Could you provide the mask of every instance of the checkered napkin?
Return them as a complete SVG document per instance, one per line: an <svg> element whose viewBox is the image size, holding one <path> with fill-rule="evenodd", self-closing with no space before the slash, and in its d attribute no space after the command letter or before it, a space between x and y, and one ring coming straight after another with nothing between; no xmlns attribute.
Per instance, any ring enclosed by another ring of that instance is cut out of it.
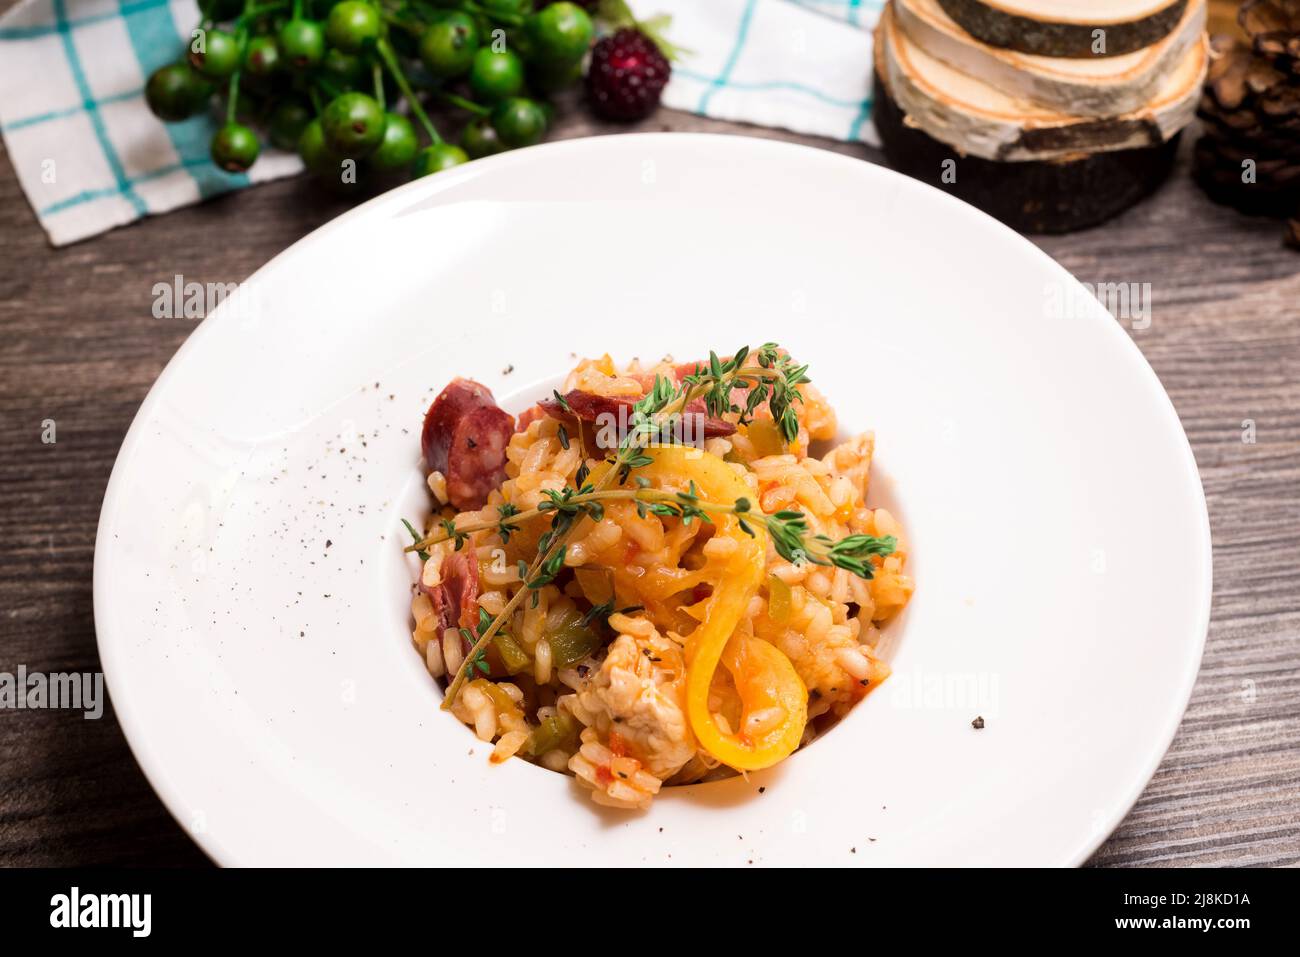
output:
<svg viewBox="0 0 1300 957"><path fill-rule="evenodd" d="M666 106L725 120L751 123L836 139L877 143L870 121L872 57L871 32L886 0L636 0L632 5L638 17L647 17L655 11L670 13L673 18L669 38L693 52L673 65L672 79L662 98Z"/></svg>
<svg viewBox="0 0 1300 957"><path fill-rule="evenodd" d="M218 119L205 115L166 125L152 116L143 100L143 86L151 71L178 58L199 19L196 0L25 0L0 19L0 131L21 184L52 244L62 245L234 189L299 172L298 157L267 148L248 174L227 174L211 163L207 150ZM849 140L870 139L870 34L862 28L873 25L884 0L633 0L636 15L672 14L671 37L692 52L677 64L663 100L667 106L715 117Z"/></svg>
<svg viewBox="0 0 1300 957"><path fill-rule="evenodd" d="M0 20L0 131L23 189L53 245L68 244L151 214L165 212L224 192L300 171L298 157L267 149L248 175L226 174L208 158L216 120L205 115L172 125L154 119L143 99L143 86L151 71L178 58L200 18L195 0L26 0Z"/></svg>

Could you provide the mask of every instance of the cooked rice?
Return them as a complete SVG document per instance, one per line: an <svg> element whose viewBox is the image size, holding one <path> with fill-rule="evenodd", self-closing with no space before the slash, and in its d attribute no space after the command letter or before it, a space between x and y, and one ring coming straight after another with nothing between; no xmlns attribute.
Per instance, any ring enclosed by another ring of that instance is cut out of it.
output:
<svg viewBox="0 0 1300 957"><path fill-rule="evenodd" d="M483 690L487 679L468 680L452 707L453 714L493 747L492 761L519 756L552 770L569 772L589 788L598 804L644 809L664 783L690 783L732 772L697 745L686 716L684 638L698 623L688 610L736 541L713 534L709 524L639 514L631 502L610 502L601 521L582 518L569 541L565 564L575 573L539 590L536 605L523 601L505 628L531 660L531 668L499 683L500 697ZM814 386L802 385L798 439L780 454L768 454L762 428L740 429L733 436L708 440L707 450L728 460L767 514L790 507L803 512L813 533L839 539L855 533L897 537L896 551L878 563L869 582L839 568L787 562L768 544L767 575L736 630L771 643L788 657L810 693L804 745L840 718L890 673L876 653L881 627L904 608L915 586L905 572L908 547L900 525L887 510L866 506L875 439L865 432L814 458L809 444L835 438L835 413ZM558 420L541 415L512 437L507 448L507 479L480 512L435 513L428 528L451 516L460 528L479 521L496 522L498 506L508 501L522 511L539 505L544 491L572 484L583 459L582 441L561 442ZM494 530L469 535L481 568L479 606L494 617L520 585L517 563L534 558L546 520L529 523L504 543ZM617 607L644 606L643 611L609 616L613 639L578 665L557 667L551 637L568 617L613 598ZM454 675L464 658L460 635L454 628L436 636L436 617L427 596L412 599L413 641L434 677ZM580 362L563 388L636 397L649 374L670 372L671 366L617 368L607 357ZM741 702L724 668L718 668L709 703L719 727L729 732L741 725ZM580 733L538 755L527 746L540 721L560 718L573 721ZM421 577L427 587L439 584L451 542L432 547ZM783 715L750 713L745 731L758 735ZM445 502L446 482L435 474L429 484L439 502ZM781 608L772 609L772 588L781 589Z"/></svg>

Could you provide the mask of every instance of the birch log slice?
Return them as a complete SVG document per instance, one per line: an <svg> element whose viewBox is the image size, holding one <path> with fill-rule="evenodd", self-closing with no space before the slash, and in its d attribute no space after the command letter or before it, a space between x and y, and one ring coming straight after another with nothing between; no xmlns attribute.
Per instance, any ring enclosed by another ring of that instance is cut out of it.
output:
<svg viewBox="0 0 1300 957"><path fill-rule="evenodd" d="M1187 0L940 0L945 12L965 30L985 43L1031 54L1059 57L1090 58L1124 55L1156 43L1173 31L1183 15Z"/></svg>
<svg viewBox="0 0 1300 957"><path fill-rule="evenodd" d="M1096 117L1115 116L1137 110L1154 97L1161 82L1187 55L1205 32L1206 0L1190 0L1173 32L1153 45L1131 53L1111 57L1083 59L1039 56L987 45L963 29L944 12L941 0L895 0L893 7L899 25L915 45L958 70L1011 95L1075 115Z"/></svg>
<svg viewBox="0 0 1300 957"><path fill-rule="evenodd" d="M1157 146L1172 138L1193 119L1208 61L1207 45L1203 38L1191 48L1180 63L1164 77L1152 99L1136 110L1111 118L1081 117L1018 98L953 68L909 40L898 25L892 5L883 11L876 31L876 47L881 57L880 69L892 95L914 125L961 153L999 161L1036 161L1089 153Z"/></svg>
<svg viewBox="0 0 1300 957"><path fill-rule="evenodd" d="M875 74L873 119L887 159L893 168L964 200L1021 232L1045 234L1066 233L1092 226L1113 217L1148 195L1166 178L1174 162L1179 137L1159 146L1081 155L1057 160L1022 162L1001 162L962 155L913 125L894 98L879 70Z"/></svg>

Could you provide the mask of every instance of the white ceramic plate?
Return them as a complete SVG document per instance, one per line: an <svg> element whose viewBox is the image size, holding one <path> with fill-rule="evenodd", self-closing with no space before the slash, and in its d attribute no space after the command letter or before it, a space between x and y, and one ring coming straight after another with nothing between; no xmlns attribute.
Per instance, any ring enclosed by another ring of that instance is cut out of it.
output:
<svg viewBox="0 0 1300 957"><path fill-rule="evenodd" d="M171 811L219 863L1063 865L1083 862L1138 797L1176 730L1197 670L1208 619L1211 569L1207 515L1194 461L1170 401L1129 337L1100 306L1063 315L1074 281L1026 240L942 193L862 161L757 139L678 135L624 136L553 144L471 164L385 194L307 237L265 267L190 337L149 394L123 446L103 506L95 565L95 618L112 700L140 765ZM486 748L446 713L409 640L409 562L399 520L427 510L417 436L427 402L456 373L482 380L513 410L546 392L578 354L691 358L772 339L790 348L837 407L843 431L876 430L875 496L897 510L911 538L915 600L891 633L893 676L826 737L770 772L665 793L643 815L599 811L569 779L517 761L489 767Z"/></svg>

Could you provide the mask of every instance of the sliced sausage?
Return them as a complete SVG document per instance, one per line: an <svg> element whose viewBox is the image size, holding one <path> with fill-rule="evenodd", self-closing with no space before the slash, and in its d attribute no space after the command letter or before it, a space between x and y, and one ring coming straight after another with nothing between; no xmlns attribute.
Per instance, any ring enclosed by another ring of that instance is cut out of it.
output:
<svg viewBox="0 0 1300 957"><path fill-rule="evenodd" d="M431 596L436 612L442 615L445 609L448 627L461 627L475 631L478 619L479 571L477 557L464 546L461 551L454 552L445 560L443 568L443 581L439 587L445 592L440 599ZM439 608L440 600L444 608Z"/></svg>
<svg viewBox="0 0 1300 957"><path fill-rule="evenodd" d="M421 443L426 466L431 471L440 471L446 479L448 498L453 507L461 510L482 508L491 492L505 479L505 449L514 430L514 418L497 406L490 390L472 380L457 378L452 381L431 404L423 424Z"/></svg>
<svg viewBox="0 0 1300 957"><path fill-rule="evenodd" d="M453 379L435 399L428 409L424 420L421 439L421 447L427 468L431 471L447 472L448 456L456 426L461 419L473 410L487 406L496 406L495 400L487 387L468 379L458 377Z"/></svg>
<svg viewBox="0 0 1300 957"><path fill-rule="evenodd" d="M429 597L438 620L438 635L442 635L447 628L467 628L472 633L476 632L479 615L478 597L479 593L479 571L476 557L466 549L453 553L443 562L442 571L443 579L439 584L430 588L421 584L421 588ZM470 644L461 636L462 650L467 654Z"/></svg>
<svg viewBox="0 0 1300 957"><path fill-rule="evenodd" d="M555 398L542 400L539 404L551 417L562 419L577 419L583 422L594 423L603 415L613 415L615 422L619 422L620 410L624 410L622 422L630 419L632 408L636 400L630 397L608 396L573 389L563 397L568 410ZM736 432L736 425L721 419L706 417L703 426L704 438L710 438L730 435ZM686 405L687 414L706 414L703 400L697 399Z"/></svg>
<svg viewBox="0 0 1300 957"><path fill-rule="evenodd" d="M540 404L534 404L519 415L517 419L516 431L521 432L526 431L529 425L533 422L545 417L547 414Z"/></svg>
<svg viewBox="0 0 1300 957"><path fill-rule="evenodd" d="M473 410L460 420L455 430L448 456L448 470L445 474L448 499L455 508L462 510L482 508L489 496L505 480L506 448L515 430L513 417L494 405Z"/></svg>

